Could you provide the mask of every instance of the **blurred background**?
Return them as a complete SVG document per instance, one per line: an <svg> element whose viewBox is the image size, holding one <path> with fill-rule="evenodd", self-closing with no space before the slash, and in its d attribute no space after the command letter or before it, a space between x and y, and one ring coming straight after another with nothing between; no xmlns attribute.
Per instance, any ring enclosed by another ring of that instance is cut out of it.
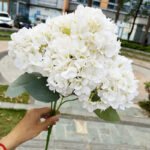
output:
<svg viewBox="0 0 150 150"><path fill-rule="evenodd" d="M62 117L59 124L54 129L51 145L51 149L62 150L131 150L150 150L150 81L150 0L0 0L0 138L6 135L24 115L27 109L44 106L46 105L36 101L26 93L16 98L5 97L5 92L10 82L16 79L21 73L21 72L17 70L10 59L7 55L8 49L8 43L11 39L11 34L16 32L23 27L30 28L40 23L44 23L46 19L56 17L65 13L70 13L74 11L78 5L83 4L81 5L102 9L103 13L114 21L118 27L117 34L118 38L121 42L121 46L122 46L120 54L132 59L133 63L133 70L137 79L139 80L139 94L135 99L135 103L133 107L124 111L119 111L121 122L115 124L104 122L96 118L94 114L89 113L80 106L79 102L73 102L65 105L62 109ZM43 150L46 133L42 133L39 137L19 147L18 150L27 149Z"/></svg>

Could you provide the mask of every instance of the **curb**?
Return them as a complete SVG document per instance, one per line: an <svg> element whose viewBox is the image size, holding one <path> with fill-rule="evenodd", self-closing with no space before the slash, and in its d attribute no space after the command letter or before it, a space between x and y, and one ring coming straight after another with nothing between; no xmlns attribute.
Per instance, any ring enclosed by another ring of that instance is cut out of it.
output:
<svg viewBox="0 0 150 150"><path fill-rule="evenodd" d="M145 52L141 50L134 49L125 47L120 48L124 50L125 50L136 53L140 54L144 54L145 55L150 56L150 53L149 52Z"/></svg>
<svg viewBox="0 0 150 150"><path fill-rule="evenodd" d="M124 48L122 48L120 52L121 52L121 55L124 55L128 57L139 59L145 61L150 62L150 53L144 52L139 50Z"/></svg>
<svg viewBox="0 0 150 150"><path fill-rule="evenodd" d="M8 54L8 51L2 51L4 52L0 52L0 59L1 59Z"/></svg>
<svg viewBox="0 0 150 150"><path fill-rule="evenodd" d="M5 31L10 31L17 32L19 30L16 28L10 28L0 27L0 30Z"/></svg>

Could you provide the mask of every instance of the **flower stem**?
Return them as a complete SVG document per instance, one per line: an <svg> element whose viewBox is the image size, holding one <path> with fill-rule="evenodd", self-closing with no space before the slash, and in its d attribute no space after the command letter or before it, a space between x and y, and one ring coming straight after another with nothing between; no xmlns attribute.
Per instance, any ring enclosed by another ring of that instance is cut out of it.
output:
<svg viewBox="0 0 150 150"><path fill-rule="evenodd" d="M57 110L58 111L63 104L67 102L74 101L78 100L77 99L76 97L76 99L66 100L67 101L62 101L58 107Z"/></svg>
<svg viewBox="0 0 150 150"><path fill-rule="evenodd" d="M50 126L48 129L48 132L47 137L45 150L49 150L48 149L50 138L51 133L52 131L52 127L54 126Z"/></svg>
<svg viewBox="0 0 150 150"><path fill-rule="evenodd" d="M50 125L48 129L47 137L46 141L46 145L45 150L48 150L50 139L50 138L52 131L53 125ZM50 112L50 116L52 116L56 115L56 111L57 101L53 102L51 102L51 107L52 111Z"/></svg>

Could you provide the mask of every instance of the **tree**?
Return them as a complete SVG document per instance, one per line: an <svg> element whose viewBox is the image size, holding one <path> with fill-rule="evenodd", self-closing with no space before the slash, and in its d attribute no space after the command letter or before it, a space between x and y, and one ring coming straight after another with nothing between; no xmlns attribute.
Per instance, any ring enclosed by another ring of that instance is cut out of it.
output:
<svg viewBox="0 0 150 150"><path fill-rule="evenodd" d="M69 8L69 0L64 0L63 5L63 13L67 12Z"/></svg>
<svg viewBox="0 0 150 150"><path fill-rule="evenodd" d="M88 0L87 2L89 7L92 7L93 1L94 0Z"/></svg>
<svg viewBox="0 0 150 150"><path fill-rule="evenodd" d="M133 20L131 29L129 33L128 34L128 40L129 40L134 28L136 19L138 15L140 8L143 2L143 0L138 0L138 1L133 8L132 10L131 8L130 14L129 12L130 16L133 16Z"/></svg>
<svg viewBox="0 0 150 150"><path fill-rule="evenodd" d="M144 6L142 10L142 14L146 16L148 16L147 23L145 27L145 30L144 35L142 41L142 45L146 46L148 41L148 33L150 32L148 32L150 28L150 10L148 9L150 6L150 2L146 2L145 4L144 2Z"/></svg>
<svg viewBox="0 0 150 150"><path fill-rule="evenodd" d="M115 17L115 22L116 24L119 18L120 12L123 5L123 1L125 0L118 0L117 3L117 9Z"/></svg>
<svg viewBox="0 0 150 150"><path fill-rule="evenodd" d="M148 36L149 32L148 32L150 28L150 17L149 15L147 23L144 34L142 42L142 45L146 46L148 41Z"/></svg>
<svg viewBox="0 0 150 150"><path fill-rule="evenodd" d="M117 5L115 19L115 23L117 23L118 19L119 21L120 12L124 5L124 3L131 1L129 0L117 0Z"/></svg>

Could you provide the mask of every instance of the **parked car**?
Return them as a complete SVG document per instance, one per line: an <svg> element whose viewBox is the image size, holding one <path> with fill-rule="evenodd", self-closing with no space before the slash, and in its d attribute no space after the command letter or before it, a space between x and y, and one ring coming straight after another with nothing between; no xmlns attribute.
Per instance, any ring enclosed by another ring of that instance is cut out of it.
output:
<svg viewBox="0 0 150 150"><path fill-rule="evenodd" d="M41 23L45 23L46 22L46 18L48 17L42 16L37 16L34 23L35 26Z"/></svg>
<svg viewBox="0 0 150 150"><path fill-rule="evenodd" d="M30 20L26 17L24 16L19 16L21 15L17 16L16 16L14 20L14 25L15 27L20 29L24 27L28 28L32 28Z"/></svg>
<svg viewBox="0 0 150 150"><path fill-rule="evenodd" d="M7 12L0 12L0 26L5 27L13 27L13 21L10 16Z"/></svg>

